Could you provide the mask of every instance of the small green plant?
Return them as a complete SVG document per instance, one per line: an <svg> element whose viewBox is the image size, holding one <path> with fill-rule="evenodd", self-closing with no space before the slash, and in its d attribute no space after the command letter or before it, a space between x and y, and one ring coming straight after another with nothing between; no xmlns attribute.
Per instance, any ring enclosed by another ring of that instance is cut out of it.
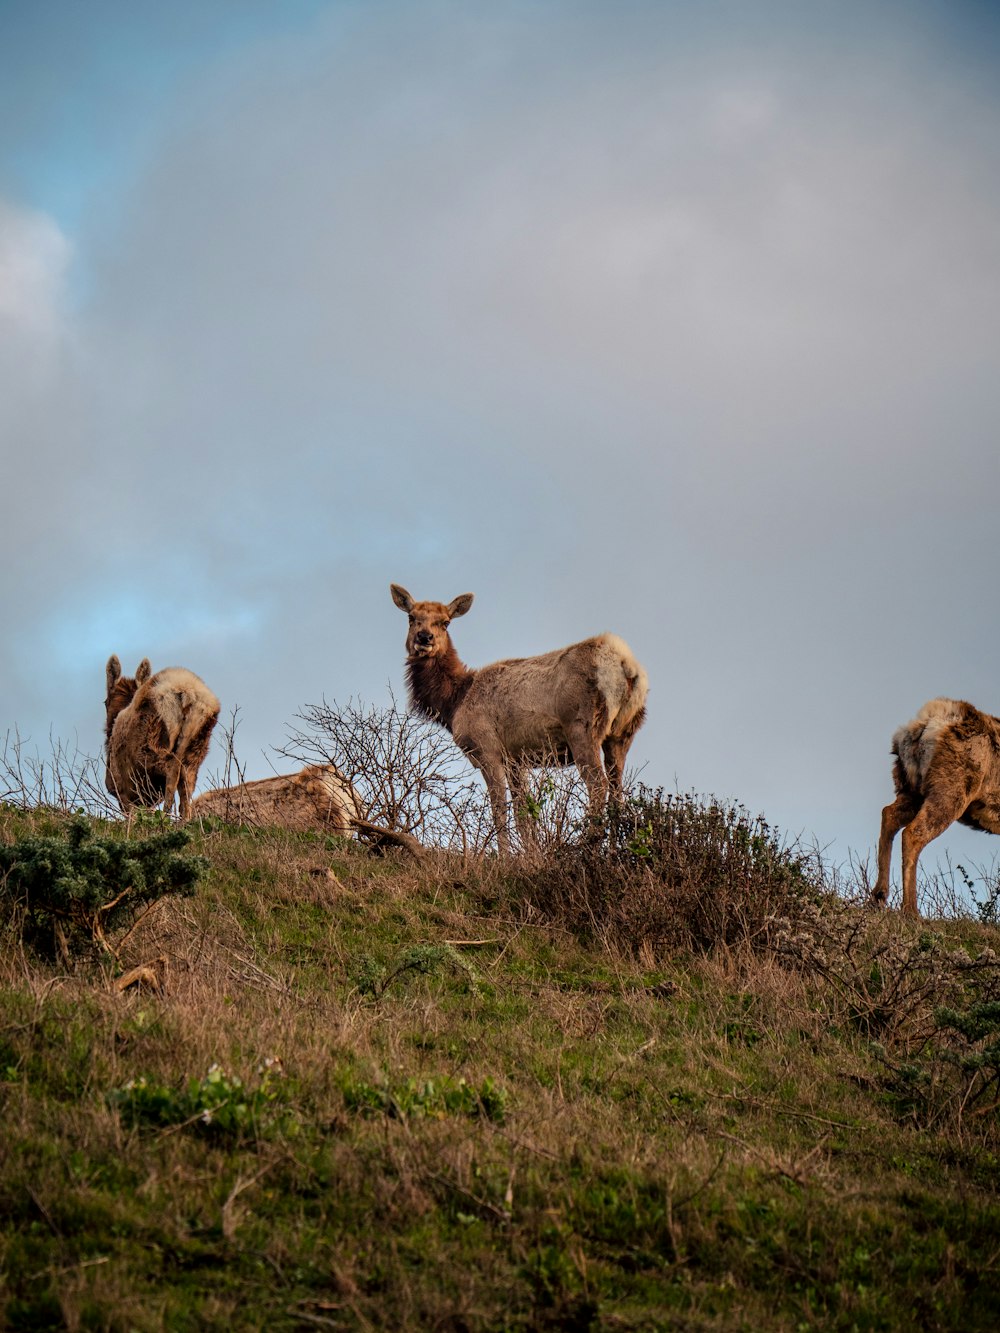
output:
<svg viewBox="0 0 1000 1333"><path fill-rule="evenodd" d="M270 1058L259 1067L255 1083L250 1086L215 1063L202 1078L192 1078L181 1090L139 1075L108 1094L108 1104L118 1109L124 1122L131 1127L141 1126L190 1128L215 1137L233 1139L251 1133L256 1136L280 1126L288 1131L292 1124L285 1101L286 1093L281 1063Z"/></svg>
<svg viewBox="0 0 1000 1333"><path fill-rule="evenodd" d="M96 837L90 820L75 816L66 827L65 836L28 837L8 846L0 846L0 908L11 914L22 914L24 938L45 954L61 954L64 958L94 944L114 954L109 934L132 923L140 910L168 894L190 894L209 866L204 858L183 854L191 836L185 828L168 828L144 838ZM151 821L155 829L163 826Z"/></svg>
<svg viewBox="0 0 1000 1333"><path fill-rule="evenodd" d="M993 926L1000 925L1000 874L993 875L992 882L984 882L984 894L981 900L976 891L976 884L964 866L960 864L955 867L961 876L974 904L979 921L983 924Z"/></svg>
<svg viewBox="0 0 1000 1333"><path fill-rule="evenodd" d="M1000 1112L1000 999L992 999L970 1005L964 1012L950 1007L942 1007L936 1011L935 1018L939 1031L956 1034L961 1045L949 1051L949 1057L964 1076L962 1105L965 1115L974 1110L979 1114Z"/></svg>
<svg viewBox="0 0 1000 1333"><path fill-rule="evenodd" d="M524 795L523 810L534 823L539 823L547 807L555 797L557 789L555 780L550 774L546 773L534 785L534 790L526 790Z"/></svg>
<svg viewBox="0 0 1000 1333"><path fill-rule="evenodd" d="M468 965L450 945L418 944L407 950L389 966L382 965L368 955L361 956L356 975L356 983L360 994L380 998L394 981L406 974L433 975L447 968L452 968L471 981L474 975Z"/></svg>
<svg viewBox="0 0 1000 1333"><path fill-rule="evenodd" d="M344 1102L350 1111L365 1113L382 1113L397 1119L420 1118L443 1118L450 1116L482 1117L494 1123L502 1123L506 1114L508 1095L505 1089L487 1076L477 1087L462 1077L456 1079L445 1076L437 1079L409 1079L393 1086L375 1084L362 1080L348 1079L343 1082Z"/></svg>

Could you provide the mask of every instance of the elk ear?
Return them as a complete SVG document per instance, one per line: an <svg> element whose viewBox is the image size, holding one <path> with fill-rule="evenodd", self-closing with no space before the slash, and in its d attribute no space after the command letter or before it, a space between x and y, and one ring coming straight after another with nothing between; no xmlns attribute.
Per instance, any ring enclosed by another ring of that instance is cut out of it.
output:
<svg viewBox="0 0 1000 1333"><path fill-rule="evenodd" d="M151 665L148 658L143 658L136 670L135 677L137 685L140 685L151 676Z"/></svg>
<svg viewBox="0 0 1000 1333"><path fill-rule="evenodd" d="M406 589L399 585L392 583L390 587L392 598L397 607L408 613L412 610L414 603L412 598Z"/></svg>
<svg viewBox="0 0 1000 1333"><path fill-rule="evenodd" d="M466 614L471 607L474 597L473 593L467 593L461 595L453 600L448 606L449 618L454 618Z"/></svg>
<svg viewBox="0 0 1000 1333"><path fill-rule="evenodd" d="M109 658L106 667L106 672L107 692L110 693L114 685L120 677L122 673L121 663L117 655L112 654Z"/></svg>

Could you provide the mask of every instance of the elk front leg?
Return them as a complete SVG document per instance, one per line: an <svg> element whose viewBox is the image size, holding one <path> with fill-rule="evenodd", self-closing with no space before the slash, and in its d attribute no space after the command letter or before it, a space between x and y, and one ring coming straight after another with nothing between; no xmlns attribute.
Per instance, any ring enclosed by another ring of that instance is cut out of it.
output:
<svg viewBox="0 0 1000 1333"><path fill-rule="evenodd" d="M529 808L527 787L528 767L521 763L512 762L508 768L508 775L511 798L514 812L514 819L522 852L536 848L538 844L538 831L536 822Z"/></svg>
<svg viewBox="0 0 1000 1333"><path fill-rule="evenodd" d="M507 780L505 766L502 761L484 762L480 761L480 767L485 780L492 811L499 853L504 858L510 857L511 851L508 825Z"/></svg>
<svg viewBox="0 0 1000 1333"><path fill-rule="evenodd" d="M606 806L608 791L608 781L601 762L601 749L594 735L585 728L581 727L567 736L574 762L588 790L588 813L591 821L600 821Z"/></svg>

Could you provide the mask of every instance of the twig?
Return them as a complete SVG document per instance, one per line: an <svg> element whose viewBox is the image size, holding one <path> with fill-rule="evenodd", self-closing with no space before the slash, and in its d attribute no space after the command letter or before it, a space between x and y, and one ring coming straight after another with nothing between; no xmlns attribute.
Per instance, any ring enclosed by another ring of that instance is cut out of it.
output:
<svg viewBox="0 0 1000 1333"><path fill-rule="evenodd" d="M716 1131L718 1137L736 1144L760 1159L775 1173L800 1186L807 1182L801 1170L826 1144L825 1138L818 1143L802 1158L798 1164L789 1169L782 1165L774 1156L735 1136L722 1131Z"/></svg>
<svg viewBox="0 0 1000 1333"><path fill-rule="evenodd" d="M158 899L148 904L125 933L118 941L118 950L121 951L127 941L142 922L150 913L163 905L164 899Z"/></svg>
<svg viewBox="0 0 1000 1333"><path fill-rule="evenodd" d="M767 1110L790 1117L810 1120L837 1128L849 1129L854 1128L850 1123L834 1120L812 1113L790 1109L775 1103L756 1098L749 1094L731 1093L717 1093L705 1090L705 1095L714 1099L742 1102L759 1109Z"/></svg>
<svg viewBox="0 0 1000 1333"><path fill-rule="evenodd" d="M44 1269L27 1275L29 1281L34 1281L42 1277L60 1275L86 1268L102 1265L109 1262L110 1256L103 1255L94 1258L82 1261L55 1269Z"/></svg>

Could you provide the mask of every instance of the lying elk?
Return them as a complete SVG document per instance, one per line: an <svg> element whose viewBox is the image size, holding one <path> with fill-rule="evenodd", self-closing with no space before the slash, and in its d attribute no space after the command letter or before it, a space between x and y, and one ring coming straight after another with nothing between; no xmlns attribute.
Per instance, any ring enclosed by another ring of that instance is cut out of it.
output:
<svg viewBox="0 0 1000 1333"><path fill-rule="evenodd" d="M178 794L181 820L188 818L191 796L220 711L220 702L197 675L183 668L170 667L153 674L148 658L141 661L133 678L124 677L118 656L112 655L107 662L106 733L106 786L127 813L136 806L152 807L161 803L168 814Z"/></svg>
<svg viewBox="0 0 1000 1333"><path fill-rule="evenodd" d="M648 678L626 644L614 634L604 634L537 657L504 660L473 670L460 662L447 630L452 619L468 613L474 596L466 593L450 602L416 601L398 584L389 585L395 605L408 614L407 673L411 706L416 712L445 726L472 764L481 770L487 786L500 852L509 854L507 790L513 795L517 827L523 841L530 836L525 786L528 769L548 763L575 764L587 787L591 815L603 810L609 790L620 798L626 754L645 715Z"/></svg>
<svg viewBox="0 0 1000 1333"><path fill-rule="evenodd" d="M211 815L220 818L225 822L278 827L296 831L313 831L339 835L350 834L355 819L361 815L359 798L348 780L332 765L310 765L296 773L257 780L205 792L193 801L190 812L192 817Z"/></svg>
<svg viewBox="0 0 1000 1333"><path fill-rule="evenodd" d="M893 736L891 749L896 758L893 775L897 798L882 811L877 880L872 895L875 902L884 903L888 894L891 851L895 834L902 828L902 911L917 917L916 872L918 857L925 846L956 821L982 831L1000 834L1000 719L980 711L967 702L937 697L924 705L913 720L900 727Z"/></svg>

